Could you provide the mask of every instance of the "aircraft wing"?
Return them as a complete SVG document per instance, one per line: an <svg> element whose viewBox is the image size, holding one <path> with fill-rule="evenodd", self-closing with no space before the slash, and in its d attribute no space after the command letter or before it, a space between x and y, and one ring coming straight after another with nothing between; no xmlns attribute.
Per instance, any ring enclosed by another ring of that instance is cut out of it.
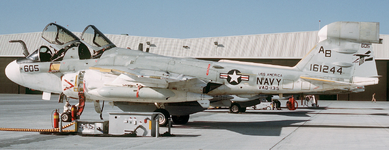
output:
<svg viewBox="0 0 389 150"><path fill-rule="evenodd" d="M168 88L170 83L171 84L178 84L181 82L191 82L199 80L199 79L193 77L180 74L177 74L160 71L153 70L137 69L139 68L130 69L122 67L113 67L107 68L106 66L102 67L96 66L98 67L90 67L90 69L99 71L103 73L109 73L117 76L116 80L115 78L111 83L106 83L107 86L134 86L149 87L164 88Z"/></svg>
<svg viewBox="0 0 389 150"><path fill-rule="evenodd" d="M209 100L214 97L202 93L203 90L207 83L200 79L184 75L155 70L151 70L135 68L131 68L116 66L94 66L85 71L83 79L84 92L90 97L102 99L102 97L107 100L118 101L139 102L146 103L144 102L153 103L158 102L169 103L182 102L197 101L204 109L209 107Z"/></svg>

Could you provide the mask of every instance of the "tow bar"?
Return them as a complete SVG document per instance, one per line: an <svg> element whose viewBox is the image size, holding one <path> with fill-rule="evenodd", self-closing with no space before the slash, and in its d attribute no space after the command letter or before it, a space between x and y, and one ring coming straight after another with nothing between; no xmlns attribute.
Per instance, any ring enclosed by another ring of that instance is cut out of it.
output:
<svg viewBox="0 0 389 150"><path fill-rule="evenodd" d="M12 131L29 132L40 132L42 134L47 133L45 134L50 133L60 133L60 130L59 128L47 129L36 129L20 128L0 128L0 131ZM77 122L73 122L64 126L62 126L62 130L61 132L68 133L75 133L76 131L75 129L71 130L63 130L64 129L69 127L75 124Z"/></svg>

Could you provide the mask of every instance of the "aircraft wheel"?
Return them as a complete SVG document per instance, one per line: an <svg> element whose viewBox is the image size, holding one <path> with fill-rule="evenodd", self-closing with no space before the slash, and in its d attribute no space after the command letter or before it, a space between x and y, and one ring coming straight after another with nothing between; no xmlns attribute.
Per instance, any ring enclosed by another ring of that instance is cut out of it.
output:
<svg viewBox="0 0 389 150"><path fill-rule="evenodd" d="M189 115L186 115L182 116L172 116L172 119L175 124L186 124L187 123L189 119Z"/></svg>
<svg viewBox="0 0 389 150"><path fill-rule="evenodd" d="M239 104L235 103L233 103L232 105L231 103L230 112L233 113L239 113L241 109Z"/></svg>
<svg viewBox="0 0 389 150"><path fill-rule="evenodd" d="M163 115L159 115L159 124L160 126L164 126L165 127L168 123L168 118L170 115L168 111L164 109L158 109L153 112L161 112L162 114Z"/></svg>
<svg viewBox="0 0 389 150"><path fill-rule="evenodd" d="M64 122L71 122L71 114L69 113L63 113L61 116L61 120Z"/></svg>

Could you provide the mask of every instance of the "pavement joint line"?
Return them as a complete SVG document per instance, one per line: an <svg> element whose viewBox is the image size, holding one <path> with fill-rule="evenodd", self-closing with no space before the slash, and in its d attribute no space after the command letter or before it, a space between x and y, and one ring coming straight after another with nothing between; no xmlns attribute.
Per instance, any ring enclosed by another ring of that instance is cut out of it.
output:
<svg viewBox="0 0 389 150"><path fill-rule="evenodd" d="M294 133L301 127L305 125L308 121L312 120L311 118L315 117L316 116L319 114L320 114L321 111L324 111L322 110L318 111L320 112L314 114L314 115L309 118L311 119L309 119L305 121L304 122L304 123L300 125L295 129L283 138L270 148L268 149L271 150L274 148L290 136Z"/></svg>
<svg viewBox="0 0 389 150"><path fill-rule="evenodd" d="M308 121L310 120L306 120L303 124L297 127L295 128L297 129L295 129L290 133L279 141L268 150L271 150L272 149L283 141L294 133L302 126Z"/></svg>
<svg viewBox="0 0 389 150"><path fill-rule="evenodd" d="M371 116L373 115L369 115L369 116L373 121L374 119L374 122L382 127L386 128L385 129L385 131L389 132L389 127L386 127L380 123L375 119Z"/></svg>

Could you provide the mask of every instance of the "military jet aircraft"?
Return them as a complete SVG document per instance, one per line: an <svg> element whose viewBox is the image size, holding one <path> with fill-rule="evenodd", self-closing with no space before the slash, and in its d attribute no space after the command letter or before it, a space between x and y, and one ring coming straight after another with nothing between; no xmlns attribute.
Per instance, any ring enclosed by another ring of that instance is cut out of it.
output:
<svg viewBox="0 0 389 150"><path fill-rule="evenodd" d="M91 101L95 103L96 112L101 113L100 101L109 101L124 111L154 111L163 113L160 120L161 124L166 124L166 117L172 115L173 123L184 124L188 122L190 114L201 111L209 107L211 102L222 102L230 101L232 96L242 98L246 101L257 99L260 94L305 93L310 93L330 91L363 91L365 85L378 84L378 77L371 43L380 43L379 34L379 23L371 22L336 22L325 26L318 33L320 40L296 66L290 67L224 60L217 62L186 58L177 58L158 55L141 51L122 48L117 47L93 25L87 26L79 38L65 28L55 23L47 24L42 33L42 38L50 44L54 51L46 46L42 46L31 54L26 54L26 58L17 59L6 66L6 74L9 79L18 84L33 89L43 91L45 97L51 93L60 93L60 99L71 98L79 100L78 115L81 115L85 105L85 101Z"/></svg>

